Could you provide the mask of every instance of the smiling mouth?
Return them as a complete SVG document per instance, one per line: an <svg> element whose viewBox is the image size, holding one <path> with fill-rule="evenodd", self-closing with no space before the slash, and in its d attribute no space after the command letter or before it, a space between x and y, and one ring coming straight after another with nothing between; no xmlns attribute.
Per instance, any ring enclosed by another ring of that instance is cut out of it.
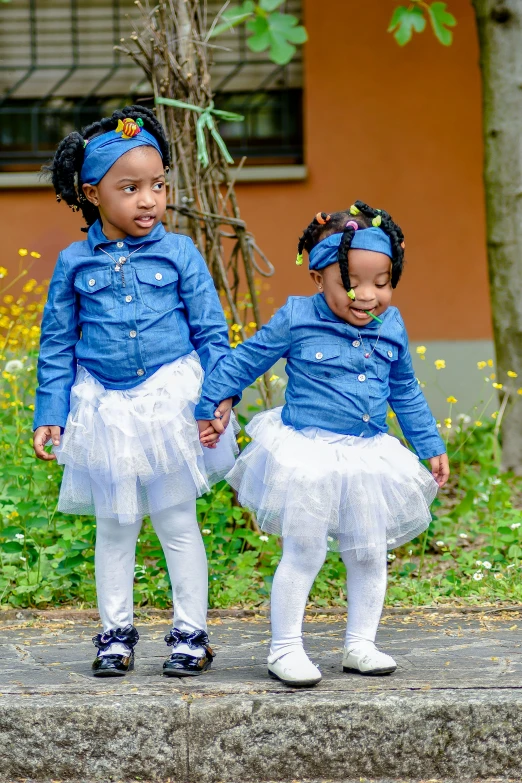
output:
<svg viewBox="0 0 522 783"><path fill-rule="evenodd" d="M155 215L142 215L135 218L135 222L145 225L150 225L155 219Z"/></svg>
<svg viewBox="0 0 522 783"><path fill-rule="evenodd" d="M356 318L363 319L367 319L370 317L367 313L373 313L378 307L366 308L364 309L351 306L350 310Z"/></svg>

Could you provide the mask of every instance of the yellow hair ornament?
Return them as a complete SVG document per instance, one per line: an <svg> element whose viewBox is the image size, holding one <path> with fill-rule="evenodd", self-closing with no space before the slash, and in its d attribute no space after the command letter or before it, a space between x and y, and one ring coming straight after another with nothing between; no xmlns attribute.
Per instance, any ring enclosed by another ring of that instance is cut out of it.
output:
<svg viewBox="0 0 522 783"><path fill-rule="evenodd" d="M382 222L382 218L381 215L378 215L372 219L372 226L374 227L378 227L380 226Z"/></svg>
<svg viewBox="0 0 522 783"><path fill-rule="evenodd" d="M350 289L347 293L348 296L352 301L355 300L356 296L354 291L352 290L354 289Z"/></svg>
<svg viewBox="0 0 522 783"><path fill-rule="evenodd" d="M354 216L360 214L360 210L354 204L350 206L349 213Z"/></svg>
<svg viewBox="0 0 522 783"><path fill-rule="evenodd" d="M301 266L303 263L303 257L302 253L298 253L296 259L296 265Z"/></svg>

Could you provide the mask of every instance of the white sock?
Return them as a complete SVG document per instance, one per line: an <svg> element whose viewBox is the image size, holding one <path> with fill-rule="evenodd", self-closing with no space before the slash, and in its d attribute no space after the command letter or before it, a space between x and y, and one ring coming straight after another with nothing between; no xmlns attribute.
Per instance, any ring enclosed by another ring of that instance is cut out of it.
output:
<svg viewBox="0 0 522 783"><path fill-rule="evenodd" d="M99 656L113 655L117 654L118 655L129 656L131 651L129 647L119 642L114 642L105 650L99 650Z"/></svg>
<svg viewBox="0 0 522 783"><path fill-rule="evenodd" d="M302 628L303 619L309 592L326 556L326 540L308 537L285 537L283 541L283 554L274 577L271 598L271 614L272 638L270 654L285 653L303 649Z"/></svg>
<svg viewBox="0 0 522 783"><path fill-rule="evenodd" d="M387 581L387 568L386 553L381 553L373 559L358 562L356 554L352 551L346 551L341 554L347 570L348 616L345 643L346 647L357 646L359 650L366 650L371 651L375 649L375 639L384 603Z"/></svg>

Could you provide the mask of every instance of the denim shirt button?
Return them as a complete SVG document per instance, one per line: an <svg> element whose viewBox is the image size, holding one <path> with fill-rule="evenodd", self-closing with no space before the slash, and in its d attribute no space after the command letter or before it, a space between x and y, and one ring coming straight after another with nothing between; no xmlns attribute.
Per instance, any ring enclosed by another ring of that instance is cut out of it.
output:
<svg viewBox="0 0 522 783"><path fill-rule="evenodd" d="M319 352L317 352L315 356L315 357L317 360L321 360L323 357L323 353Z"/></svg>
<svg viewBox="0 0 522 783"><path fill-rule="evenodd" d="M143 376L145 373L146 372L142 369L138 369L137 371L137 375L139 376Z"/></svg>
<svg viewBox="0 0 522 783"><path fill-rule="evenodd" d="M132 338L136 338L137 336L137 332L136 330L132 330L129 332L129 336Z"/></svg>
<svg viewBox="0 0 522 783"><path fill-rule="evenodd" d="M352 343L353 347L357 348L360 347L360 341L358 340L354 340Z"/></svg>
<svg viewBox="0 0 522 783"><path fill-rule="evenodd" d="M132 297L131 295L127 295L125 298L125 301L128 303L132 301Z"/></svg>
<svg viewBox="0 0 522 783"><path fill-rule="evenodd" d="M155 275L155 279L159 281L160 280L161 280L163 276L162 275L161 273L156 273Z"/></svg>
<svg viewBox="0 0 522 783"><path fill-rule="evenodd" d="M388 357L391 358L393 357L393 353L390 349L387 353Z"/></svg>
<svg viewBox="0 0 522 783"><path fill-rule="evenodd" d="M125 258L124 256L123 256L118 259L119 264L120 263L124 263L126 259Z"/></svg>
<svg viewBox="0 0 522 783"><path fill-rule="evenodd" d="M358 381L360 382L364 382L366 380L366 376L364 374L360 374L358 377Z"/></svg>
<svg viewBox="0 0 522 783"><path fill-rule="evenodd" d="M88 281L89 286L94 286L96 281L95 280L94 278L93 278Z"/></svg>
<svg viewBox="0 0 522 783"><path fill-rule="evenodd" d="M362 416L362 420L366 423L370 420L370 415L366 413Z"/></svg>
<svg viewBox="0 0 522 783"><path fill-rule="evenodd" d="M117 248L122 248L124 245L124 243L120 241L118 242L117 243Z"/></svg>

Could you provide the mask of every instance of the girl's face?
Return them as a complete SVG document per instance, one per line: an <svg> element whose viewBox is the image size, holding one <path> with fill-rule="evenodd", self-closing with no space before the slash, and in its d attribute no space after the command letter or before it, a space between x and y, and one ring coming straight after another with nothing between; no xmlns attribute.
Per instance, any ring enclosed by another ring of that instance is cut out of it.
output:
<svg viewBox="0 0 522 783"><path fill-rule="evenodd" d="M310 274L319 291L323 291L328 305L335 315L354 326L359 327L367 325L373 319L363 311L368 311L378 316L390 306L392 296L391 277L391 259L382 253L358 249L349 250L348 257L350 281L356 297L353 301L349 298L342 282L339 264L335 263L328 266L319 272L314 270Z"/></svg>
<svg viewBox="0 0 522 783"><path fill-rule="evenodd" d="M97 206L99 210L105 236L112 240L124 238L130 236L138 237L147 235L162 219L166 210L166 197L165 176L162 160L157 150L149 146L142 146L131 149L119 158L97 185L83 184L83 190L87 199Z"/></svg>

